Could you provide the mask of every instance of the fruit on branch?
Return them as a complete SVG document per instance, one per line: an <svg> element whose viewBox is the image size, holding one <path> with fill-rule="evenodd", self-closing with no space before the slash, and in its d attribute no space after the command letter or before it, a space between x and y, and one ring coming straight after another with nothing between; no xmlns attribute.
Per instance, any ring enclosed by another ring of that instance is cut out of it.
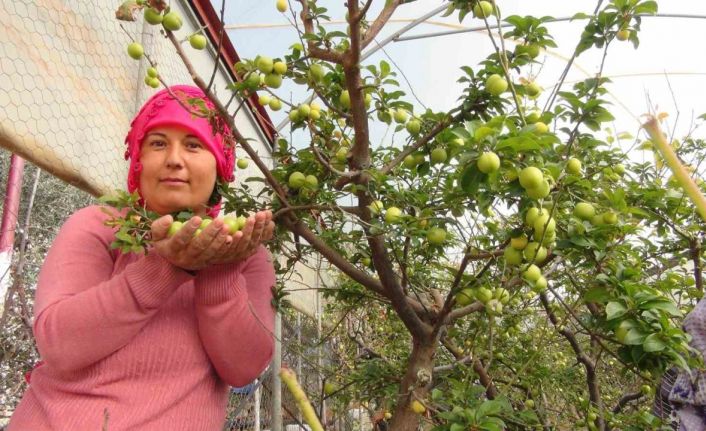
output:
<svg viewBox="0 0 706 431"><path fill-rule="evenodd" d="M288 9L288 5L287 0L277 0L276 3L276 7L279 12L283 13L287 11Z"/></svg>
<svg viewBox="0 0 706 431"><path fill-rule="evenodd" d="M539 134L543 134L548 132L549 130L548 126L543 122L539 121L535 123L534 124L534 130Z"/></svg>
<svg viewBox="0 0 706 431"><path fill-rule="evenodd" d="M189 37L189 42L191 46L195 49L199 50L203 50L207 45L207 39L204 35L200 34L194 34Z"/></svg>
<svg viewBox="0 0 706 431"><path fill-rule="evenodd" d="M310 188L308 189L314 190L318 189L318 179L316 176L312 175L307 175L305 178L305 187Z"/></svg>
<svg viewBox="0 0 706 431"><path fill-rule="evenodd" d="M522 250L526 247L528 243L528 239L526 235L523 234L518 237L512 237L510 243L511 247L515 249L516 250Z"/></svg>
<svg viewBox="0 0 706 431"><path fill-rule="evenodd" d="M445 149L440 147L436 147L438 148L433 149L430 155L430 159L432 164L437 164L446 162L446 161L448 157L447 153Z"/></svg>
<svg viewBox="0 0 706 431"><path fill-rule="evenodd" d="M278 61L273 64L273 71L279 75L283 75L287 72L288 68L286 63L281 61Z"/></svg>
<svg viewBox="0 0 706 431"><path fill-rule="evenodd" d="M525 218L525 223L529 226L533 227L536 220L539 215L548 214L547 210L543 209L539 209L535 207L531 207L527 212Z"/></svg>
<svg viewBox="0 0 706 431"><path fill-rule="evenodd" d="M416 167L417 166L417 162L415 156L411 154L408 154L403 160L403 165L405 168L412 169Z"/></svg>
<svg viewBox="0 0 706 431"><path fill-rule="evenodd" d="M403 108L399 108L395 110L393 114L393 118L398 124L402 124L406 122L408 118L408 114L406 110Z"/></svg>
<svg viewBox="0 0 706 431"><path fill-rule="evenodd" d="M542 89L541 88L536 82L533 81L528 83L524 86L526 94L531 98L538 97L541 93Z"/></svg>
<svg viewBox="0 0 706 431"><path fill-rule="evenodd" d="M306 103L299 105L298 110L298 111L300 118L307 118L311 112L311 107L307 104Z"/></svg>
<svg viewBox="0 0 706 431"><path fill-rule="evenodd" d="M497 74L492 74L486 79L485 84L485 88L491 95L497 96L501 94L507 90L508 86L508 82L501 76Z"/></svg>
<svg viewBox="0 0 706 431"><path fill-rule="evenodd" d="M542 275L540 268L534 264L530 264L523 272L523 278L524 278L528 281L535 283Z"/></svg>
<svg viewBox="0 0 706 431"><path fill-rule="evenodd" d="M173 32L179 30L183 25L181 16L175 11L171 11L163 16L162 24L165 29Z"/></svg>
<svg viewBox="0 0 706 431"><path fill-rule="evenodd" d="M133 42L128 45L127 50L128 55L132 58L136 60L139 60L144 54L144 50L141 44L137 42Z"/></svg>
<svg viewBox="0 0 706 431"><path fill-rule="evenodd" d="M616 38L620 41L625 41L629 39L631 35L631 31L628 29L620 29L616 34Z"/></svg>
<svg viewBox="0 0 706 431"><path fill-rule="evenodd" d="M411 119L406 125L406 129L410 135L415 136L416 136L420 133L421 129L421 125L420 121L415 119Z"/></svg>
<svg viewBox="0 0 706 431"><path fill-rule="evenodd" d="M582 220L591 220L595 215L595 209L592 204L585 202L579 202L574 206L573 214L578 218Z"/></svg>
<svg viewBox="0 0 706 431"><path fill-rule="evenodd" d="M610 225L615 224L618 222L618 218L617 214L611 211L607 212L602 215L603 222Z"/></svg>
<svg viewBox="0 0 706 431"><path fill-rule="evenodd" d="M282 83L282 76L276 73L268 73L264 78L264 83L267 87L274 88L276 89L280 87Z"/></svg>
<svg viewBox="0 0 706 431"><path fill-rule="evenodd" d="M262 106L266 106L271 102L271 98L269 95L265 94L258 96L258 104Z"/></svg>
<svg viewBox="0 0 706 431"><path fill-rule="evenodd" d="M521 186L526 189L533 189L539 187L544 179L542 172L537 168L532 166L528 166L521 170L519 174L519 181Z"/></svg>
<svg viewBox="0 0 706 431"><path fill-rule="evenodd" d="M519 56L526 55L532 59L536 58L540 52L540 46L536 44L527 44L525 45L517 45L515 49L515 54Z"/></svg>
<svg viewBox="0 0 706 431"><path fill-rule="evenodd" d="M480 171L486 174L489 174L498 170L500 166L500 160L496 153L492 152L484 152L479 158L477 162L477 166Z"/></svg>
<svg viewBox="0 0 706 431"><path fill-rule="evenodd" d="M474 17L479 18L488 17L492 15L494 11L493 9L493 5L490 1L482 0L477 2L473 9L473 13Z"/></svg>
<svg viewBox="0 0 706 431"><path fill-rule="evenodd" d="M543 213L538 215L534 221L533 225L535 238L538 239L546 232L548 234L555 232L556 224L554 218L550 218L548 211L543 211Z"/></svg>
<svg viewBox="0 0 706 431"><path fill-rule="evenodd" d="M571 158L567 163L566 168L567 173L574 175L579 175L581 174L582 164L580 160L575 158Z"/></svg>
<svg viewBox="0 0 706 431"><path fill-rule="evenodd" d="M237 167L240 169L245 169L248 167L249 163L247 159L242 159L242 158L237 160Z"/></svg>
<svg viewBox="0 0 706 431"><path fill-rule="evenodd" d="M464 306L471 304L474 301L475 297L473 289L467 288L457 293L454 298L457 305Z"/></svg>
<svg viewBox="0 0 706 431"><path fill-rule="evenodd" d="M536 242L530 242L524 250L523 253L524 256L527 261L532 262L539 264L543 263L547 257L547 249Z"/></svg>
<svg viewBox="0 0 706 431"><path fill-rule="evenodd" d="M385 215L385 220L387 223L394 224L400 222L402 219L402 212L399 208L392 206L387 209Z"/></svg>
<svg viewBox="0 0 706 431"><path fill-rule="evenodd" d="M149 67L147 70L147 76L151 78L158 78L159 74L156 68L152 67Z"/></svg>
<svg viewBox="0 0 706 431"><path fill-rule="evenodd" d="M274 97L270 100L269 105L270 109L271 109L274 111L278 111L281 109L282 105L282 103L278 98Z"/></svg>
<svg viewBox="0 0 706 431"><path fill-rule="evenodd" d="M150 7L144 9L144 18L146 22L152 25L157 25L162 23L163 17L157 9Z"/></svg>
<svg viewBox="0 0 706 431"><path fill-rule="evenodd" d="M433 245L439 245L443 244L446 239L448 233L444 229L437 227L433 227L427 231L426 237L429 243Z"/></svg>
<svg viewBox="0 0 706 431"><path fill-rule="evenodd" d="M265 56L258 56L255 61L255 65L258 70L265 74L270 74L273 70L274 64L272 58Z"/></svg>
<svg viewBox="0 0 706 431"><path fill-rule="evenodd" d="M382 201L378 200L376 200L371 203L368 207L373 215L377 215L381 213L384 209L384 205Z"/></svg>
<svg viewBox="0 0 706 431"><path fill-rule="evenodd" d="M323 390L325 395L329 396L335 393L337 389L336 385L331 382L326 382L324 385Z"/></svg>
<svg viewBox="0 0 706 431"><path fill-rule="evenodd" d="M326 73L324 67L319 63L312 63L309 68L308 72L308 76L311 81L315 83L321 82L324 78Z"/></svg>
<svg viewBox="0 0 706 431"><path fill-rule="evenodd" d="M534 188L526 189L527 194L530 198L535 199L542 199L548 196L550 192L550 186L547 180L543 180L538 187Z"/></svg>
<svg viewBox="0 0 706 431"><path fill-rule="evenodd" d="M245 77L244 82L246 86L253 89L258 87L260 83L260 77L258 73L254 72L249 72L247 76Z"/></svg>
<svg viewBox="0 0 706 431"><path fill-rule="evenodd" d="M288 182L289 187L296 190L305 185L306 179L305 175L302 172L296 171L289 175Z"/></svg>
<svg viewBox="0 0 706 431"><path fill-rule="evenodd" d="M486 312L490 315L493 316L501 315L503 311L503 305L499 300L495 299L490 299L485 305Z"/></svg>
<svg viewBox="0 0 706 431"><path fill-rule="evenodd" d="M546 290L548 286L548 283L545 277L540 275L539 277L534 283L532 287L532 290L537 293L540 293Z"/></svg>
<svg viewBox="0 0 706 431"><path fill-rule="evenodd" d="M144 81L146 85L150 86L152 88L158 88L160 84L160 82L158 78L154 78L147 76L146 76Z"/></svg>
<svg viewBox="0 0 706 431"><path fill-rule="evenodd" d="M344 90L339 97L339 102L344 109L350 109L351 105L350 95L348 90Z"/></svg>
<svg viewBox="0 0 706 431"><path fill-rule="evenodd" d="M489 289L485 287L479 287L479 288L475 290L474 294L476 299L484 304L491 300L493 296L493 292Z"/></svg>

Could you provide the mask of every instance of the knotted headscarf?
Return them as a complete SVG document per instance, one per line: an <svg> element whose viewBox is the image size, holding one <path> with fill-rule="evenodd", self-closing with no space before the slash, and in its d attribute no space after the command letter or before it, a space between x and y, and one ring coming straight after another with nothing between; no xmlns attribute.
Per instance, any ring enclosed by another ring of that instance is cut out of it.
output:
<svg viewBox="0 0 706 431"><path fill-rule="evenodd" d="M186 85L175 85L154 94L142 107L131 123L131 128L126 137L125 141L127 148L124 158L131 161L127 180L128 192L139 190L141 166L139 159L142 142L149 131L157 127L178 126L186 128L202 142L215 157L217 169L217 176L220 181L231 182L234 178L233 173L235 160L234 153L234 147L230 139L230 129L219 117L213 114L214 106L199 88ZM217 196L217 202L209 202L210 207L207 213L211 216L217 215L220 208L220 196ZM205 117L206 110L211 111L212 115Z"/></svg>

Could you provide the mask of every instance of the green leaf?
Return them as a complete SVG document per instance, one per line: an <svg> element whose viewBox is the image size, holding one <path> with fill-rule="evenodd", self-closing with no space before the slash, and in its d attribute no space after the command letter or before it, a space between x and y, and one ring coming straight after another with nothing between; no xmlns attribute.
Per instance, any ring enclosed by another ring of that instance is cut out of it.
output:
<svg viewBox="0 0 706 431"><path fill-rule="evenodd" d="M660 299L643 303L639 305L639 308L646 310L661 310L675 317L681 316L681 312L674 303L667 299Z"/></svg>
<svg viewBox="0 0 706 431"><path fill-rule="evenodd" d="M606 310L607 320L612 320L623 315L627 312L627 308L621 303L613 301L606 306Z"/></svg>
<svg viewBox="0 0 706 431"><path fill-rule="evenodd" d="M648 334L644 332L638 328L631 328L628 332L625 338L624 343L628 345L641 345L645 339Z"/></svg>
<svg viewBox="0 0 706 431"><path fill-rule="evenodd" d="M666 344L661 338L660 334L655 333L646 337L642 344L643 344L643 349L647 352L655 352L665 350Z"/></svg>
<svg viewBox="0 0 706 431"><path fill-rule="evenodd" d="M605 287L592 287L585 292L583 296L584 301L588 302L592 302L603 303L608 301L611 297L608 291Z"/></svg>
<svg viewBox="0 0 706 431"><path fill-rule="evenodd" d="M465 426L461 424L457 423L453 423L450 427L449 431L463 431L465 428Z"/></svg>

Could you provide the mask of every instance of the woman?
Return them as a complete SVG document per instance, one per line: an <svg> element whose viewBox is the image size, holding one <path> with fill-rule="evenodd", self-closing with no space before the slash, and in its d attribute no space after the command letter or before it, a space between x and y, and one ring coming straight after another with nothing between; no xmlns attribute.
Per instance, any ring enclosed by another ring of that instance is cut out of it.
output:
<svg viewBox="0 0 706 431"><path fill-rule="evenodd" d="M267 367L273 351L271 289L276 281L270 255L260 243L271 238L274 227L269 210L251 216L242 231L231 236L219 217L198 235L194 235L204 215L216 215L221 201L215 190L216 181L231 181L234 161L232 146L226 145L228 129L185 111L195 97L212 107L199 89L187 86L175 86L156 94L146 102L132 123L126 142L129 161L128 190L138 190L146 207L162 216L151 224L153 245L147 254L122 254L110 248L115 232L104 224L108 216L97 206L85 208L72 215L59 232L40 273L34 309L34 334L44 363L33 371L30 385L11 420L8 430L220 430L223 426L229 386L245 386ZM172 213L188 209L197 214L172 237L167 235Z"/></svg>

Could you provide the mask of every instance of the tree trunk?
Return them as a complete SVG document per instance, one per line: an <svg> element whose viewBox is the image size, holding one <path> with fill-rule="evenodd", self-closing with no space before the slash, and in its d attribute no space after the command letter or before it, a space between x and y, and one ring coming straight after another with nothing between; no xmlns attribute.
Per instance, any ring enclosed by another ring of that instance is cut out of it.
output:
<svg viewBox="0 0 706 431"><path fill-rule="evenodd" d="M432 373L435 355L438 345L431 336L430 339L424 340L413 339L413 346L406 372L401 382L398 394L397 404L390 423L390 431L414 431L418 428L421 415L412 411L410 407L411 402L415 400L422 402L426 397L432 385Z"/></svg>

